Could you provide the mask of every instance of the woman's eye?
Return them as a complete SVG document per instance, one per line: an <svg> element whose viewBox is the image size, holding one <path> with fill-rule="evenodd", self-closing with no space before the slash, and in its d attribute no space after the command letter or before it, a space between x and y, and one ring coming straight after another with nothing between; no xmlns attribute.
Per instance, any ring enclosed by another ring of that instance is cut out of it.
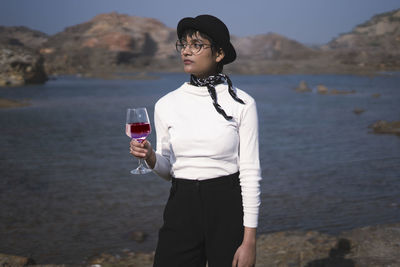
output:
<svg viewBox="0 0 400 267"><path fill-rule="evenodd" d="M204 44L196 43L192 45L197 49L201 49L203 45Z"/></svg>

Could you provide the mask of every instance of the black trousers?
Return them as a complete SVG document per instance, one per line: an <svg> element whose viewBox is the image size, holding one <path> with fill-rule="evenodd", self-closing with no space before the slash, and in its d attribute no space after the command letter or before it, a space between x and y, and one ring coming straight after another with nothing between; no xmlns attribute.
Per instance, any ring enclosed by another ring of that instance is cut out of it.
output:
<svg viewBox="0 0 400 267"><path fill-rule="evenodd" d="M234 254L242 242L244 230L243 223L243 209L241 191L238 177L239 173L202 181L173 178L169 198L164 211L164 223L159 232L159 238L154 261L154 267L204 267L208 261L208 267L231 267Z"/></svg>

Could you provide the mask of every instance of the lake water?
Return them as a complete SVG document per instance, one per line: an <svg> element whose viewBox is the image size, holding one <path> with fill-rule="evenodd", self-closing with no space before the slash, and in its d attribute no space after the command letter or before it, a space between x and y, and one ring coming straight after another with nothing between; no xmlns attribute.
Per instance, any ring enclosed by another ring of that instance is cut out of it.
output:
<svg viewBox="0 0 400 267"><path fill-rule="evenodd" d="M184 74L156 74L160 79L148 80L107 80L60 77L43 85L1 89L0 97L15 99L29 99L31 106L20 108L0 109L0 177L0 252L28 256L40 263L80 263L88 257L102 252L119 253L125 249L137 251L153 251L156 243L158 230L162 223L162 214L169 190L169 183L153 174L134 176L128 172L138 164L129 153L129 139L125 135L125 116L127 107L146 106L152 119L154 103L162 96L180 85L189 78ZM374 135L368 126L378 120L400 120L400 74L370 77L345 75L291 75L253 76L231 75L236 86L246 91L256 99L260 126L260 156L263 174L260 216L258 234L291 229L311 229L333 234L359 226L400 221L400 138L393 135ZM349 95L320 95L315 92L317 84L323 84L330 88L357 92ZM309 93L298 93L293 90L303 79L314 91ZM131 234L134 230L148 233L147 239L141 243L131 240ZM356 108L365 109L362 114L357 115L352 111ZM149 138L155 145L155 132ZM372 94L381 94L376 99Z"/></svg>

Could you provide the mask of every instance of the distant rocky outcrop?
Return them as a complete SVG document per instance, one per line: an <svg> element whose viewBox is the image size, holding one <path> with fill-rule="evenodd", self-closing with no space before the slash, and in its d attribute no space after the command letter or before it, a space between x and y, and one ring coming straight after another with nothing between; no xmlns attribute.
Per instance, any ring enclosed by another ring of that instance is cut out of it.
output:
<svg viewBox="0 0 400 267"><path fill-rule="evenodd" d="M378 70L391 70L400 69L400 9L376 15L369 20L357 26L350 33L345 33L334 39L326 45L321 49L328 52L333 52L333 58L341 63L345 65L355 65L361 68L370 68Z"/></svg>
<svg viewBox="0 0 400 267"><path fill-rule="evenodd" d="M268 60L297 60L309 58L315 55L316 51L307 47L300 43L275 33L270 33L266 34L244 37L232 37L232 43L236 49L240 59L259 60L267 59Z"/></svg>
<svg viewBox="0 0 400 267"><path fill-rule="evenodd" d="M232 43L236 49L238 57L236 62L225 67L229 72L240 73L262 74L299 73L309 73L314 71L312 67L308 68L304 62L308 62L313 61L320 57L320 51L308 47L296 41L275 33L270 33L252 36L242 37L232 37Z"/></svg>
<svg viewBox="0 0 400 267"><path fill-rule="evenodd" d="M112 13L99 15L87 22L66 28L64 31L52 36L43 45L40 51L45 58L46 62L46 70L50 73L79 73L109 71L121 66L128 69L133 69L142 70L150 65L152 70L158 70L167 69L178 64L172 64L177 57L174 46L176 32L155 19L131 16L120 14L114 12Z"/></svg>
<svg viewBox="0 0 400 267"><path fill-rule="evenodd" d="M400 137L400 121L396 121L390 122L384 120L380 120L376 122L369 126L369 128L372 128L374 133L379 134L392 134L396 135Z"/></svg>

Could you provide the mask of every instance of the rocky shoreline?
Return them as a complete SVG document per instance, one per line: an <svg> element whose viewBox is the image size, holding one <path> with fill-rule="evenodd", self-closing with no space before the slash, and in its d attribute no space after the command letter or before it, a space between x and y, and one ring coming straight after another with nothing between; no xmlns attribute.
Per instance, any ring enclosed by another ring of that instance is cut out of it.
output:
<svg viewBox="0 0 400 267"><path fill-rule="evenodd" d="M259 235L257 243L257 259L256 266L263 267L357 267L376 267L385 266L396 267L400 266L400 259L399 255L400 247L400 223L389 224L356 228L352 230L343 232L337 235L330 235L314 231L285 231ZM6 266L21 267L25 266L46 267L81 267L85 266L100 267L134 266L147 267L152 266L154 256L154 252L146 253L140 252L124 251L122 255L117 255L103 254L89 258L86 263L78 265L36 265L35 260L28 257L24 257L12 255L0 254L0 266Z"/></svg>

